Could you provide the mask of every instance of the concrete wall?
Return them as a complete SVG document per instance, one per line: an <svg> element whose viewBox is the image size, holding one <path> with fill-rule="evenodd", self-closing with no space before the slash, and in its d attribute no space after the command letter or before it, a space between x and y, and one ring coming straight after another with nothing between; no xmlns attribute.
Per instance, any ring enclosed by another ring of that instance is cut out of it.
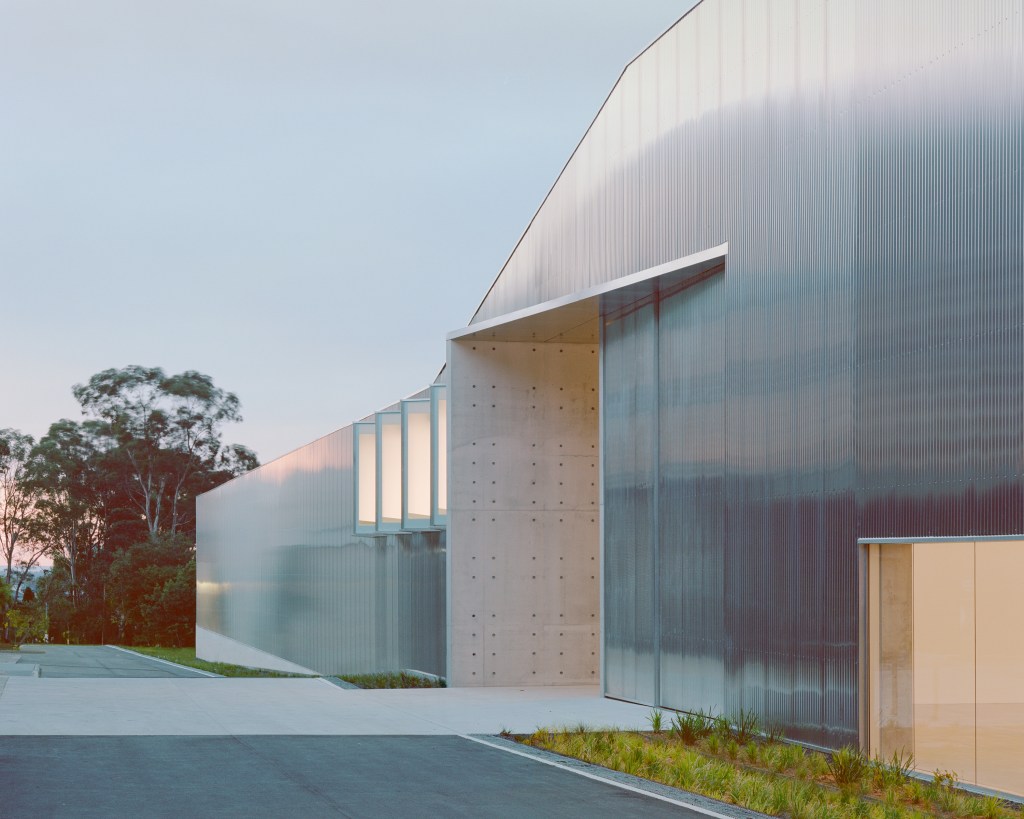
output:
<svg viewBox="0 0 1024 819"><path fill-rule="evenodd" d="M599 678L600 593L598 411L598 345L591 344L479 341L450 341L448 355L450 458L448 548L449 640L449 682L454 685L596 684Z"/></svg>

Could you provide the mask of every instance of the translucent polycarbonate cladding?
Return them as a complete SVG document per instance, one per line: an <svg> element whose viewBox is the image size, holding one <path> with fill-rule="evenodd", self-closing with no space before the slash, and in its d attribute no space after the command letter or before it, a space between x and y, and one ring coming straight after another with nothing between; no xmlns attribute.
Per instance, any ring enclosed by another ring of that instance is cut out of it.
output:
<svg viewBox="0 0 1024 819"><path fill-rule="evenodd" d="M1017 0L733 3L705 0L627 69L473 319L479 322L728 242L727 272L704 293L680 294L631 318L605 319L605 669L609 694L668 705L754 711L793 736L834 746L858 741L858 538L999 534L1024 532L1024 426L1024 178L1024 8ZM639 350L648 347L658 338L658 394ZM660 430L656 460L644 454L655 413ZM658 514L651 524L641 521L657 495Z"/></svg>
<svg viewBox="0 0 1024 819"><path fill-rule="evenodd" d="M608 694L626 699L651 703L657 702L657 650L655 630L656 544L658 507L656 495L657 467L657 342L653 303L648 299L646 304L605 321L603 335L603 372L604 550L604 686Z"/></svg>
<svg viewBox="0 0 1024 819"><path fill-rule="evenodd" d="M400 411L376 412L376 441L377 485L376 489L377 509L376 518L378 533L398 532L402 527L402 488L403 472L402 449L402 420Z"/></svg>
<svg viewBox="0 0 1024 819"><path fill-rule="evenodd" d="M411 668L438 674L445 672L445 533L436 531L365 537L355 535L353 471L353 427L344 428L201 496L198 500L198 625L324 674Z"/></svg>
<svg viewBox="0 0 1024 819"><path fill-rule="evenodd" d="M363 423L353 424L355 490L356 534L376 534L377 509L376 430L375 423Z"/></svg>
<svg viewBox="0 0 1024 819"><path fill-rule="evenodd" d="M430 528L432 517L432 482L434 478L434 469L432 463L432 433L431 400L427 399L402 400L401 404L402 420L401 438L402 450L402 528L406 530Z"/></svg>

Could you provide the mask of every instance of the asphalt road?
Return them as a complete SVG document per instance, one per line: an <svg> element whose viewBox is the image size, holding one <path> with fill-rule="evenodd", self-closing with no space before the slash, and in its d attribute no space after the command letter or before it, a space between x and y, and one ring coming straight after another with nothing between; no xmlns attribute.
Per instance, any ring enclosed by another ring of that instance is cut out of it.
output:
<svg viewBox="0 0 1024 819"><path fill-rule="evenodd" d="M630 817L702 817L696 812L455 736L332 737L284 736L211 737L138 736L130 737L16 737L0 741L0 815L7 817L246 817L261 816L284 817L584 817L596 819Z"/></svg>
<svg viewBox="0 0 1024 819"><path fill-rule="evenodd" d="M38 664L41 678L69 677L88 678L108 678L112 677L133 678L202 677L206 675L176 667L148 658L105 646L80 646L52 644L24 646L21 652L21 662Z"/></svg>

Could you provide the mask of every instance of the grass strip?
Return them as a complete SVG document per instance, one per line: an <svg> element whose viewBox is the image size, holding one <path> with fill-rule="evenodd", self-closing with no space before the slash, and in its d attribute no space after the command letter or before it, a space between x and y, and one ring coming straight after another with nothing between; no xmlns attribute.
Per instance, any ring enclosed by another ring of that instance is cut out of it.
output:
<svg viewBox="0 0 1024 819"><path fill-rule="evenodd" d="M776 739L745 737L745 743L737 739L736 728L723 721L704 736L683 738L679 730L643 732L588 729L584 724L574 728L538 729L534 734L516 738L522 743L774 816L785 816L794 819L915 819L922 817L1006 819L1023 819L1020 809L993 796L981 797L958 789L955 775L939 771L930 783L909 775L905 759L852 761L859 752L849 749L827 755Z"/></svg>
<svg viewBox="0 0 1024 819"><path fill-rule="evenodd" d="M129 650L186 666L228 677L273 678L304 677L312 676L245 667L226 663L208 661L196 658L194 647L172 648L144 646L123 646Z"/></svg>
<svg viewBox="0 0 1024 819"><path fill-rule="evenodd" d="M365 689L445 688L446 684L443 679L436 679L400 672L380 672L382 673L337 675L341 679Z"/></svg>

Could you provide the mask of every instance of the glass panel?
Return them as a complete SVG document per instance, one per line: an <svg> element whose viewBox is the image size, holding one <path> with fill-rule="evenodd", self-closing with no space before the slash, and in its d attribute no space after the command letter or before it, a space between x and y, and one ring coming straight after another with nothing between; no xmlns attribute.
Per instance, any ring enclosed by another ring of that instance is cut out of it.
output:
<svg viewBox="0 0 1024 819"><path fill-rule="evenodd" d="M377 532L392 532L401 530L402 494L402 463L401 412L397 411L376 413L377 443Z"/></svg>
<svg viewBox="0 0 1024 819"><path fill-rule="evenodd" d="M1021 581L1024 576L1024 541L1005 542L977 542L976 549L977 608L976 612L977 702L977 783L982 786L1024 795L1024 626L1019 598Z"/></svg>
<svg viewBox="0 0 1024 819"><path fill-rule="evenodd" d="M913 544L887 544L871 546L871 562L873 597L872 623L875 677L872 681L872 700L877 706L872 733L872 752L888 758L895 752L907 755L914 752L913 626Z"/></svg>
<svg viewBox="0 0 1024 819"><path fill-rule="evenodd" d="M354 463L356 479L353 483L355 489L356 533L371 534L376 531L376 435L375 423L358 423L353 425L354 451Z"/></svg>
<svg viewBox="0 0 1024 819"><path fill-rule="evenodd" d="M914 748L917 768L923 771L948 770L955 772L962 781L975 782L975 613L974 544L959 542L914 544L913 573Z"/></svg>
<svg viewBox="0 0 1024 819"><path fill-rule="evenodd" d="M446 397L447 391L445 385L432 385L431 390L431 421L432 425L431 434L432 461L433 471L431 486L432 521L435 526L444 525L447 521L447 402Z"/></svg>
<svg viewBox="0 0 1024 819"><path fill-rule="evenodd" d="M402 455L403 459L402 480L402 525L404 529L422 529L431 527L431 403L429 399L402 400Z"/></svg>

